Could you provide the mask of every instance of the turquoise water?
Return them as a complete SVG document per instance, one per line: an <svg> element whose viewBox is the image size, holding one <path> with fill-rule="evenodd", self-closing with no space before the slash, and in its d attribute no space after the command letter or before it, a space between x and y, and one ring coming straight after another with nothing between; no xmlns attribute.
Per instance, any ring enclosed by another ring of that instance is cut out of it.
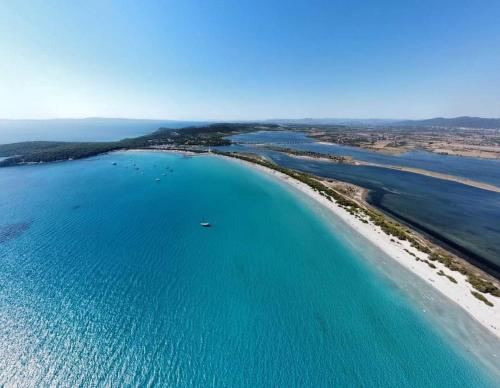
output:
<svg viewBox="0 0 500 388"><path fill-rule="evenodd" d="M374 266L375 250L361 243L341 225L331 224L318 207L272 178L235 163L213 157L194 157L157 153L121 153L86 160L40 166L0 169L0 385L43 386L49 384L68 386L82 385L237 386L397 386L494 386L492 373L440 328L438 313L434 318L421 312L421 305ZM200 228L199 221L210 220L213 228ZM450 313L441 305L442 317Z"/></svg>
<svg viewBox="0 0 500 388"><path fill-rule="evenodd" d="M370 190L367 199L372 205L405 223L494 276L500 279L500 221L500 194L448 181L411 173L368 166L355 166L347 164L337 164L316 160L305 160L246 144L237 144L220 148L228 151L235 150L258 153L269 158L280 165L325 177L349 182ZM421 151L414 151L395 156L334 144L320 144L311 140L302 132L278 131L263 131L232 136L231 140L245 142L265 142L285 145L292 148L345 155L364 161L420 168L473 179L493 184L500 184L500 160L489 160L439 155Z"/></svg>
<svg viewBox="0 0 500 388"><path fill-rule="evenodd" d="M307 160L291 157L282 153L270 152L266 155L275 162L286 167L352 183L370 190L367 200L373 205L417 229L439 242L447 248L453 249L472 263L500 279L500 246L499 242L500 230L500 194L475 188L457 183L416 174L373 167L333 163L316 160Z"/></svg>

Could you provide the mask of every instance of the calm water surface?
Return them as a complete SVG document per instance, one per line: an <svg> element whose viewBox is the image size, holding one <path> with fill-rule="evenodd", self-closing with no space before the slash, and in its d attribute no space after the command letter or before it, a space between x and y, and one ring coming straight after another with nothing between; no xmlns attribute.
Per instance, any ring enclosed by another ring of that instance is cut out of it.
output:
<svg viewBox="0 0 500 388"><path fill-rule="evenodd" d="M288 147L296 149L350 156L357 160L388 165L394 165L417 168L463 177L500 186L500 160L492 160L444 155L437 154L424 151L412 151L397 155L390 155L362 149L358 147L353 147L334 144L321 144L307 137L305 132L277 131L261 131L252 133L237 135L228 138L236 142L249 143L261 142L266 143L284 144Z"/></svg>
<svg viewBox="0 0 500 388"><path fill-rule="evenodd" d="M235 163L213 157L187 157L157 153L117 153L102 157L52 165L7 168L0 171L0 385L37 386L113 385L204 386L385 386L402 387L495 386L494 372L473 355L481 342L490 354L499 347L453 305L433 293L426 295L418 280L405 282L406 288L398 287L386 273L400 269L340 223L329 218L318 206L271 178ZM210 220L212 228L200 228L199 221Z"/></svg>
<svg viewBox="0 0 500 388"><path fill-rule="evenodd" d="M314 160L304 160L256 147L250 144L235 144L224 149L259 153L284 166L326 177L345 181L370 189L368 202L426 234L447 248L454 250L479 267L500 278L500 194L426 176L374 167L337 164ZM462 176L495 184L500 184L500 161L452 157L417 151L397 156L386 155L338 145L323 145L313 142L300 132L272 132L268 131L234 136L234 140L245 142L254 142L259 141L282 144L290 147L352 156L357 159L373 162L422 168L454 175Z"/></svg>
<svg viewBox="0 0 500 388"><path fill-rule="evenodd" d="M135 137L150 133L161 127L170 128L179 128L192 125L200 125L205 123L199 122L160 120L120 119L112 119L91 118L87 119L65 119L43 120L0 120L0 144L39 140L46 141L112 141L119 140L130 137Z"/></svg>

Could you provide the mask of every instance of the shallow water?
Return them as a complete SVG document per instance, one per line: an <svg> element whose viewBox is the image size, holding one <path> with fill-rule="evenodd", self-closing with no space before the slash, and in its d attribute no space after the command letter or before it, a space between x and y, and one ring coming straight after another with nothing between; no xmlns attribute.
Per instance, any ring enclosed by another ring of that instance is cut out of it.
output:
<svg viewBox="0 0 500 388"><path fill-rule="evenodd" d="M395 165L416 168L463 177L500 186L500 160L492 160L436 154L420 150L416 150L397 155L393 155L370 151L364 149L336 144L324 144L314 141L306 136L307 134L303 132L279 131L261 131L246 134L236 135L228 138L236 142L249 143L259 142L279 144L285 144L289 148L341 155L350 156L357 160L387 165Z"/></svg>
<svg viewBox="0 0 500 388"><path fill-rule="evenodd" d="M0 169L0 226L12 231L0 245L0 385L41 386L51 382L55 385L84 385L265 386L494 386L493 372L468 351L466 344L454 341L467 319L450 319L457 311L439 298L434 302L441 307L422 313L422 297L396 286L386 274L392 268L374 248L360 245L359 239L341 224L335 224L318 206L267 176L232 162L213 157L189 157L159 153L126 153L58 164ZM211 221L212 228L200 228L202 218ZM466 324L468 336L474 337L475 328Z"/></svg>
<svg viewBox="0 0 500 388"><path fill-rule="evenodd" d="M355 184L370 190L370 194L367 199L373 205L422 232L446 248L453 250L473 263L496 277L500 277L500 244L498 244L500 233L500 194L479 189L457 183L416 174L375 167L330 163L322 161L294 158L287 155L244 144L237 144L227 147L220 147L227 151L234 150L259 153L266 156L281 165L325 177L341 180ZM253 141L258 140L272 143L289 142L285 146L323 152L331 152L349 155L361 160L429 169L435 171L467 177L495 184L500 183L500 161L484 160L444 156L418 151L397 156L392 156L336 145L323 145L316 143L300 143L304 139L311 142L303 133L287 132L259 132L261 133L239 135L232 138L239 141Z"/></svg>

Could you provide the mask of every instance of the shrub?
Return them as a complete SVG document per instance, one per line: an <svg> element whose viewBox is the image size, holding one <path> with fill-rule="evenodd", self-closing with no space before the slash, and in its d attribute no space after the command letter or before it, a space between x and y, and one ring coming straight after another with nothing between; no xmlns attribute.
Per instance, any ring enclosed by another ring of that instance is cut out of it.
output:
<svg viewBox="0 0 500 388"><path fill-rule="evenodd" d="M471 294L475 296L475 297L483 302L487 305L491 307L493 306L493 302L492 304L485 296L480 293L476 291L471 291Z"/></svg>

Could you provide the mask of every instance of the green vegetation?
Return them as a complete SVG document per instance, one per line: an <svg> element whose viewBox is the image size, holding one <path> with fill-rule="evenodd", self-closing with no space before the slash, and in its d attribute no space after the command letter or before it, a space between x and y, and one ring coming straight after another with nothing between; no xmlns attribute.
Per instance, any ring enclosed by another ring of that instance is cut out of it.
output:
<svg viewBox="0 0 500 388"><path fill-rule="evenodd" d="M433 252L429 255L429 259L433 261L437 261L443 264L448 268L453 271L455 271L467 276L467 281L477 290L481 292L495 296L500 297L500 288L499 288L491 282L484 279L475 274L463 264L454 259L450 255L439 253Z"/></svg>
<svg viewBox="0 0 500 388"><path fill-rule="evenodd" d="M451 276L446 274L441 270L436 273L440 276L444 276L448 278L451 282L456 283L457 283L456 279Z"/></svg>
<svg viewBox="0 0 500 388"><path fill-rule="evenodd" d="M302 156L314 158L319 158L328 159L335 162L340 163L348 162L352 158L347 157L330 154L311 151L299 150L283 147L270 146L266 146L265 148L273 151L282 152L294 156Z"/></svg>
<svg viewBox="0 0 500 388"><path fill-rule="evenodd" d="M121 149L144 148L182 149L197 152L205 152L206 147L231 144L225 137L232 134L262 130L275 130L279 125L271 124L267 125L250 123L240 124L223 123L197 127L188 127L176 130L172 129L162 128L148 135L111 142L47 142L39 141L0 145L0 157L8 157L0 162L0 167L10 166L31 163L50 162L83 158ZM500 288L491 282L479 276L465 264L442 252L434 252L427 246L422 243L405 227L387 218L382 214L362 206L336 190L326 186L315 176L280 166L266 160L253 156L241 154L214 151L219 154L240 159L251 163L255 163L280 172L306 184L330 201L335 203L365 223L371 222L379 227L387 234L401 241L407 241L418 250L429 255L429 260L424 260L432 269L436 266L429 261L438 261L451 270L459 272L466 276L468 281L477 291L495 296L500 297ZM339 162L344 162L345 158L321 153L297 151L278 147L279 151L315 157L329 157Z"/></svg>
<svg viewBox="0 0 500 388"><path fill-rule="evenodd" d="M420 261L426 263L430 268L434 269L438 268L435 265L428 260L426 259L422 259L414 255L416 261Z"/></svg>
<svg viewBox="0 0 500 388"><path fill-rule="evenodd" d="M232 143L223 137L236 133L247 132L262 129L275 129L278 125L242 124L223 123L197 127L188 127L177 130L161 128L150 134L134 138L129 138L112 142L28 142L0 145L0 157L8 157L0 162L0 167L10 166L31 163L50 162L73 159L79 159L121 149L146 148L163 146L174 147L182 146L186 147L191 146L207 147L212 146L228 145Z"/></svg>
<svg viewBox="0 0 500 388"><path fill-rule="evenodd" d="M427 260L424 260L428 265L430 268L435 269L437 268L435 265Z"/></svg>
<svg viewBox="0 0 500 388"><path fill-rule="evenodd" d="M484 293L488 293L494 296L500 297L500 289L490 282L483 279L474 274L468 274L467 277L467 281L477 290Z"/></svg>
<svg viewBox="0 0 500 388"><path fill-rule="evenodd" d="M13 156L0 162L0 166L8 166L26 163L51 162L62 160L75 159L79 159L122 148L117 142L73 143L67 143L63 142L57 143L51 143L50 146L44 142L40 142L42 147L38 149L33 149L31 144L26 150L23 146L23 143L12 144L10 149L16 149L15 153L7 156ZM1 155L5 155L3 146L0 146Z"/></svg>
<svg viewBox="0 0 500 388"><path fill-rule="evenodd" d="M16 143L8 144L4 144L0 145L0 157L19 155L24 153L28 153L37 152L55 147L64 144L68 144L63 142L43 141L30 141L28 142Z"/></svg>
<svg viewBox="0 0 500 388"><path fill-rule="evenodd" d="M495 306L482 294L476 291L471 291L471 294L475 296L475 297L483 302L487 305L491 307Z"/></svg>
<svg viewBox="0 0 500 388"><path fill-rule="evenodd" d="M484 279L478 276L464 264L454 259L449 255L431 251L431 249L420 242L414 237L408 229L391 220L387 219L385 216L370 209L362 207L357 203L334 190L321 183L318 178L312 175L283 167L269 161L252 156L228 152L214 152L222 155L239 159L275 170L300 181L306 184L330 201L335 201L337 205L347 210L350 214L358 216L362 221L366 217L373 223L378 226L387 234L395 237L401 240L410 242L412 246L420 251L429 255L429 260L424 260L420 259L414 255L417 261L423 261L427 263L429 267L434 269L437 267L430 261L438 261L453 271L457 271L467 276L468 281L477 291L490 294L494 296L500 296L500 289L491 282ZM450 276L450 281L456 280Z"/></svg>

